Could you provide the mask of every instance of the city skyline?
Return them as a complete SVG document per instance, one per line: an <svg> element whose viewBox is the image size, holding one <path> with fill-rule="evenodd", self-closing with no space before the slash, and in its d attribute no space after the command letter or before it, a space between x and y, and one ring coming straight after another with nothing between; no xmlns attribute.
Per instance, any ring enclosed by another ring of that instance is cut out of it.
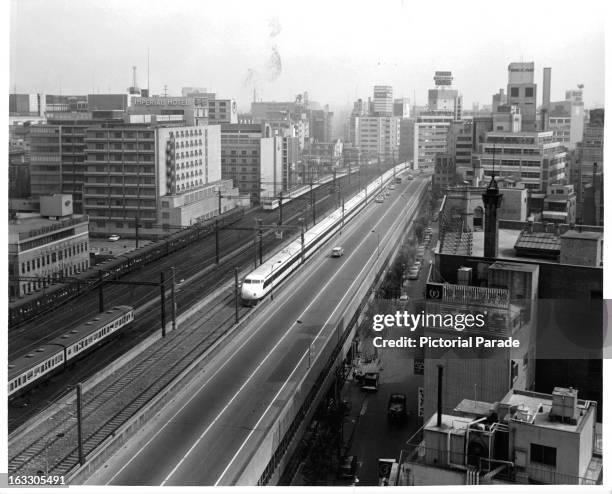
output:
<svg viewBox="0 0 612 494"><path fill-rule="evenodd" d="M9 90L20 93L75 94L124 92L132 80L132 66L138 67L138 85L147 88L147 53L151 94L179 94L182 86L203 86L223 97L236 99L241 110L247 110L255 88L258 100L292 100L297 94L307 90L312 100L338 107L371 95L373 85L384 84L394 87L394 97L409 97L412 104L426 104L426 90L432 87L435 70L451 70L455 87L462 93L466 110L474 103L489 104L493 94L506 86L508 63L519 61L535 61L535 82L541 87L543 67L552 67L552 101L563 99L565 91L584 83L585 106L592 107L604 105L604 3L599 1L587 2L584 9L568 14L569 2L537 5L520 2L515 8L531 14L512 24L510 33L499 28L504 24L497 9L480 1L471 3L471 9L444 2L438 7L434 23L425 22L432 15L425 6L396 1L385 3L385 11L373 10L371 2L325 4L316 2L306 13L274 1L255 7L240 1L206 5L186 0L177 3L174 12L168 12L160 1L147 2L145 11L137 2L105 1L102 5L70 1L13 0L10 4ZM432 39L431 30L449 35Z"/></svg>

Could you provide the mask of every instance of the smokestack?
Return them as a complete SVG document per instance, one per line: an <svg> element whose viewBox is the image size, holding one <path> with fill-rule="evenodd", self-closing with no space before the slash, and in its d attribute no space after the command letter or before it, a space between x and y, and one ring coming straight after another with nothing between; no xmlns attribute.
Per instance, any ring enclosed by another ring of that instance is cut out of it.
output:
<svg viewBox="0 0 612 494"><path fill-rule="evenodd" d="M543 97L541 109L541 129L544 131L548 130L549 127L548 116L550 105L551 78L551 68L546 66L543 70Z"/></svg>
<svg viewBox="0 0 612 494"><path fill-rule="evenodd" d="M486 190L482 195L485 211L484 257L491 258L496 258L498 254L498 216L497 211L502 202L503 196L500 192L494 177L494 175Z"/></svg>
<svg viewBox="0 0 612 494"><path fill-rule="evenodd" d="M443 372L443 365L437 365L438 369L438 390L437 388L438 393L437 402L437 427L441 427L442 423L442 394Z"/></svg>

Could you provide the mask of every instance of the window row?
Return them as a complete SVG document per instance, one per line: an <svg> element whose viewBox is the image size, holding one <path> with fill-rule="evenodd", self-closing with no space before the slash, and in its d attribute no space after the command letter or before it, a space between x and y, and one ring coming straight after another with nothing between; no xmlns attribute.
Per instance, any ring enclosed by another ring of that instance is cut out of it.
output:
<svg viewBox="0 0 612 494"><path fill-rule="evenodd" d="M23 274L56 262L85 252L87 251L87 242L82 242L59 250L45 254L30 260L21 263L21 273Z"/></svg>

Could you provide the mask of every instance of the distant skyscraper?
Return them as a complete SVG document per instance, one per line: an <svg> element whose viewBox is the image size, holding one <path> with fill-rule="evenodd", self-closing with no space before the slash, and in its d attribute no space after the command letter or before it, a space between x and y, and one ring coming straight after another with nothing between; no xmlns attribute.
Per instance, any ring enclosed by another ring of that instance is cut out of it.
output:
<svg viewBox="0 0 612 494"><path fill-rule="evenodd" d="M393 90L392 86L384 86L374 86L373 112L377 116L392 116L394 108L393 95Z"/></svg>
<svg viewBox="0 0 612 494"><path fill-rule="evenodd" d="M513 105L518 105L522 116L522 131L528 131L532 132L537 130L536 117L536 108L537 86L534 82L534 62L515 62L508 65L508 104Z"/></svg>

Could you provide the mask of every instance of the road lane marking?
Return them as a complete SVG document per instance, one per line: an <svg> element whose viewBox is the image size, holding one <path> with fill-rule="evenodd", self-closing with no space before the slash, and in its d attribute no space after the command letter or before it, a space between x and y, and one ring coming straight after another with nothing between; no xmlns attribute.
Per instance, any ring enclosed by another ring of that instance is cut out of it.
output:
<svg viewBox="0 0 612 494"><path fill-rule="evenodd" d="M232 458L214 485L217 487L233 463L250 439L253 434L258 428L264 418L291 379L293 375L299 368L302 362L309 354L311 344L317 340L326 327L329 322L333 317L341 306L345 298L349 295L350 290L361 276L363 272L369 265L374 256L378 257L377 250L374 250L365 264L359 273L354 279L349 288L338 304L335 309L325 322L313 340L309 343L309 347L303 354L290 374L258 420L256 424L252 427L250 432ZM391 208L389 208L386 214L383 215L375 225L376 226L384 219ZM411 207L416 200L412 197L406 206ZM394 205L401 196L397 197L393 204ZM388 230L386 237L392 230ZM359 248L363 242L363 240L358 247ZM361 411L365 414L365 409Z"/></svg>
<svg viewBox="0 0 612 494"><path fill-rule="evenodd" d="M130 465L155 439L176 417L180 413L188 406L191 402L217 375L231 361L259 331L253 331L248 337L213 373L191 396L155 433L106 483L107 486ZM287 304L288 298L276 310L266 317L260 327L263 328L268 321L276 314L281 307ZM320 295L341 271L339 268L319 293ZM315 269L304 278L304 283L308 282L316 273L319 269ZM359 222L348 223L352 231L346 234L351 234L358 228ZM295 322L287 331L279 341L275 347L285 338L295 325ZM305 313L319 297L318 295L307 307L301 314ZM358 245L357 250L367 238L367 235ZM375 212L375 209L371 209L370 215ZM230 401L223 410L225 410L231 403ZM200 436L203 437L210 427ZM355 251L349 257L353 256ZM214 419L217 420L219 416Z"/></svg>

